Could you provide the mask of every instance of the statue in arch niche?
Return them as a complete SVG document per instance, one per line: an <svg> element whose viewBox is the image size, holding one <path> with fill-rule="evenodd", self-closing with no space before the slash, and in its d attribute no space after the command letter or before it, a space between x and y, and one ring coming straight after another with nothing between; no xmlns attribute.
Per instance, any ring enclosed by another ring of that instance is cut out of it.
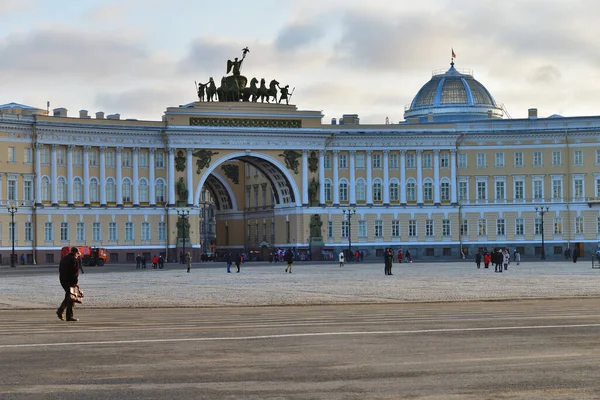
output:
<svg viewBox="0 0 600 400"><path fill-rule="evenodd" d="M186 189L186 185L183 177L180 177L179 181L177 183L177 192L179 199L179 201L186 201L187 203L188 194L188 190Z"/></svg>

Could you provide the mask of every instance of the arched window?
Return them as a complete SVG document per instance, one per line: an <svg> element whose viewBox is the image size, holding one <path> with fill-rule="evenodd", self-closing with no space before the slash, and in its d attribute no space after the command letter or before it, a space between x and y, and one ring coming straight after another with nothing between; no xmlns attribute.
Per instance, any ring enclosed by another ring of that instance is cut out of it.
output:
<svg viewBox="0 0 600 400"><path fill-rule="evenodd" d="M165 184L164 180L160 179L159 178L156 182L155 187L155 199L156 203L164 203L165 201Z"/></svg>
<svg viewBox="0 0 600 400"><path fill-rule="evenodd" d="M377 178L373 182L373 200L376 201L382 201L382 184L381 180Z"/></svg>
<svg viewBox="0 0 600 400"><path fill-rule="evenodd" d="M131 182L129 179L125 179L122 184L122 202L127 203L131 202L131 188L132 190Z"/></svg>
<svg viewBox="0 0 600 400"><path fill-rule="evenodd" d="M426 201L433 201L433 182L430 180L425 180L423 183L423 200Z"/></svg>
<svg viewBox="0 0 600 400"><path fill-rule="evenodd" d="M328 179L326 179L324 183L325 198L325 202L331 202L332 196L332 182Z"/></svg>
<svg viewBox="0 0 600 400"><path fill-rule="evenodd" d="M408 201L416 201L416 182L415 180L411 178L412 179L407 180L406 187L407 202Z"/></svg>
<svg viewBox="0 0 600 400"><path fill-rule="evenodd" d="M392 180L390 183L389 189L389 193L390 201L399 201L399 185L397 180Z"/></svg>
<svg viewBox="0 0 600 400"><path fill-rule="evenodd" d="M363 179L359 179L356 183L356 200L359 201L365 201L366 197L365 196L365 182Z"/></svg>
<svg viewBox="0 0 600 400"><path fill-rule="evenodd" d="M348 192L349 194L348 185L348 181L344 179L341 179L339 187L339 191L340 201L347 202L348 200Z"/></svg>
<svg viewBox="0 0 600 400"><path fill-rule="evenodd" d="M98 181L96 178L92 178L91 177L89 186L90 196L90 202L98 202L99 200L98 185Z"/></svg>
<svg viewBox="0 0 600 400"><path fill-rule="evenodd" d="M141 179L139 185L139 198L140 202L145 203L149 202L149 194L148 183L146 179Z"/></svg>
<svg viewBox="0 0 600 400"><path fill-rule="evenodd" d="M106 194L106 201L109 202L115 202L115 184L113 179L109 178L106 182L105 188Z"/></svg>
<svg viewBox="0 0 600 400"><path fill-rule="evenodd" d="M73 192L74 202L81 202L83 201L82 196L82 182L81 178L77 177L75 177L73 183Z"/></svg>
<svg viewBox="0 0 600 400"><path fill-rule="evenodd" d="M441 181L440 188L440 193L441 201L450 201L450 182L445 178Z"/></svg>
<svg viewBox="0 0 600 400"><path fill-rule="evenodd" d="M67 186L66 179L63 177L59 177L57 181L57 200L60 202L65 202L67 199Z"/></svg>
<svg viewBox="0 0 600 400"><path fill-rule="evenodd" d="M41 185L41 200L44 201L50 201L51 199L51 183L49 177L45 176L42 178Z"/></svg>

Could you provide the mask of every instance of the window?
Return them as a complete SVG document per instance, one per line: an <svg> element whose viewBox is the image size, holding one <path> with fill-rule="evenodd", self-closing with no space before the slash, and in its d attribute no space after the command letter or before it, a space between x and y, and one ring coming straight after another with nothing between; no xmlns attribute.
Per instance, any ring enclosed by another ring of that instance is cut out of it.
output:
<svg viewBox="0 0 600 400"><path fill-rule="evenodd" d="M348 221L344 220L341 225L341 237L343 238L347 238L349 234L349 232Z"/></svg>
<svg viewBox="0 0 600 400"><path fill-rule="evenodd" d="M324 184L325 198L325 202L331 202L332 200L332 182L327 179L326 179Z"/></svg>
<svg viewBox="0 0 600 400"><path fill-rule="evenodd" d="M122 153L122 166L126 168L130 168L131 166L131 152L127 151L123 152Z"/></svg>
<svg viewBox="0 0 600 400"><path fill-rule="evenodd" d="M543 181L541 180L534 180L533 183L533 198L536 199L543 199Z"/></svg>
<svg viewBox="0 0 600 400"><path fill-rule="evenodd" d="M28 242L32 241L32 222L26 222L25 224L25 228L24 237L25 241Z"/></svg>
<svg viewBox="0 0 600 400"><path fill-rule="evenodd" d="M133 241L134 239L134 227L133 222L126 222L125 225L125 240L128 241Z"/></svg>
<svg viewBox="0 0 600 400"><path fill-rule="evenodd" d="M504 153L502 152L496 152L495 155L495 167L503 167L505 166L504 157Z"/></svg>
<svg viewBox="0 0 600 400"><path fill-rule="evenodd" d="M410 221L409 219L408 230L408 236L411 237L416 237L417 235L417 227L416 220L412 219Z"/></svg>
<svg viewBox="0 0 600 400"><path fill-rule="evenodd" d="M487 234L487 220L482 218L483 219L478 219L478 235L481 236L486 236Z"/></svg>
<svg viewBox="0 0 600 400"><path fill-rule="evenodd" d="M327 153L324 157L324 168L326 169L330 169L331 167L331 156L328 154Z"/></svg>
<svg viewBox="0 0 600 400"><path fill-rule="evenodd" d="M76 240L79 242L85 242L85 226L83 222L78 222L76 225Z"/></svg>
<svg viewBox="0 0 600 400"><path fill-rule="evenodd" d="M496 220L497 224L497 230L496 234L499 236L505 236L505 219L498 219Z"/></svg>
<svg viewBox="0 0 600 400"><path fill-rule="evenodd" d="M155 191L155 202L160 203L164 203L165 201L165 184L163 180L159 180L156 182Z"/></svg>
<svg viewBox="0 0 600 400"><path fill-rule="evenodd" d="M160 152L160 151L155 153L155 167L158 168L164 168L164 152Z"/></svg>
<svg viewBox="0 0 600 400"><path fill-rule="evenodd" d="M443 168L449 168L450 166L449 154L447 153L441 153L440 156L440 167Z"/></svg>
<svg viewBox="0 0 600 400"><path fill-rule="evenodd" d="M553 219L553 230L555 235L561 235L563 232L562 223L562 219L561 217L557 217Z"/></svg>
<svg viewBox="0 0 600 400"><path fill-rule="evenodd" d="M495 200L503 201L506 199L505 192L505 181L503 180L499 180L495 181Z"/></svg>
<svg viewBox="0 0 600 400"><path fill-rule="evenodd" d="M390 201L399 201L399 185L397 181L392 181L390 184L389 189L389 193Z"/></svg>
<svg viewBox="0 0 600 400"><path fill-rule="evenodd" d="M245 174L246 178L249 178L250 176L250 165L246 163L245 166Z"/></svg>
<svg viewBox="0 0 600 400"><path fill-rule="evenodd" d="M406 168L413 169L415 168L415 154L413 153L407 153L406 156Z"/></svg>
<svg viewBox="0 0 600 400"><path fill-rule="evenodd" d="M543 165L542 160L542 152L538 151L534 151L536 152L533 152L533 166L541 166Z"/></svg>
<svg viewBox="0 0 600 400"><path fill-rule="evenodd" d="M110 222L109 225L109 240L112 241L116 241L118 236L117 235L117 223L113 222Z"/></svg>
<svg viewBox="0 0 600 400"><path fill-rule="evenodd" d="M162 241L166 240L166 223L164 222L159 222L158 225L158 240L161 241Z"/></svg>
<svg viewBox="0 0 600 400"><path fill-rule="evenodd" d="M562 194L563 190L562 189L562 180L558 179L553 179L552 182L552 198L555 199L562 199L563 195Z"/></svg>
<svg viewBox="0 0 600 400"><path fill-rule="evenodd" d="M382 167L381 154L374 154L373 157L373 168L377 169L381 169Z"/></svg>
<svg viewBox="0 0 600 400"><path fill-rule="evenodd" d="M424 153L426 154L423 154L423 168L431 169L432 167L432 154L428 153Z"/></svg>
<svg viewBox="0 0 600 400"><path fill-rule="evenodd" d="M520 180L516 181L514 181L514 196L515 200L523 200L524 198L524 181Z"/></svg>
<svg viewBox="0 0 600 400"><path fill-rule="evenodd" d="M81 178L77 177L73 180L73 198L74 202L82 202L82 182Z"/></svg>
<svg viewBox="0 0 600 400"><path fill-rule="evenodd" d="M365 201L365 184L364 180L361 179L357 181L356 186L356 200L359 201Z"/></svg>
<svg viewBox="0 0 600 400"><path fill-rule="evenodd" d="M451 221L448 219L443 219L442 222L442 236L447 237L451 236Z"/></svg>
<svg viewBox="0 0 600 400"><path fill-rule="evenodd" d="M514 155L514 167L523 167L524 165L524 161L523 152L515 152Z"/></svg>
<svg viewBox="0 0 600 400"><path fill-rule="evenodd" d="M148 153L144 151L140 151L138 155L138 164L140 168L147 168L148 166Z"/></svg>
<svg viewBox="0 0 600 400"><path fill-rule="evenodd" d="M434 221L431 219L427 219L426 222L426 236L431 237L435 236L434 235Z"/></svg>
<svg viewBox="0 0 600 400"><path fill-rule="evenodd" d="M584 221L583 217L575 217L575 234L583 234L584 232Z"/></svg>
<svg viewBox="0 0 600 400"><path fill-rule="evenodd" d="M116 164L115 153L114 151L106 151L105 154L105 163L106 167L114 168Z"/></svg>
<svg viewBox="0 0 600 400"><path fill-rule="evenodd" d="M552 165L555 166L561 166L562 162L561 157L562 159L562 155L561 151L553 151L552 154Z"/></svg>
<svg viewBox="0 0 600 400"><path fill-rule="evenodd" d="M414 180L411 179L407 181L406 186L407 201L412 201L412 202L416 201L416 184Z"/></svg>
<svg viewBox="0 0 600 400"><path fill-rule="evenodd" d="M95 178L91 178L93 179L90 179L89 189L90 195L90 201L93 202L98 202L99 200L98 185L98 180Z"/></svg>
<svg viewBox="0 0 600 400"><path fill-rule="evenodd" d="M477 153L477 168L485 168L486 166L486 154L484 153Z"/></svg>
<svg viewBox="0 0 600 400"><path fill-rule="evenodd" d="M33 160L32 148L25 148L24 151L24 163L26 164L30 164L34 161Z"/></svg>
<svg viewBox="0 0 600 400"><path fill-rule="evenodd" d="M109 178L106 183L105 188L106 194L106 198L107 202L115 202L115 196L116 198L115 191L115 184L113 180Z"/></svg>
<svg viewBox="0 0 600 400"><path fill-rule="evenodd" d="M98 222L94 222L92 225L92 240L96 242L98 242L102 240L101 233L101 224Z"/></svg>
<svg viewBox="0 0 600 400"><path fill-rule="evenodd" d="M382 201L382 184L380 180L378 179L376 179L373 184L373 200L376 201Z"/></svg>
<svg viewBox="0 0 600 400"><path fill-rule="evenodd" d="M596 152L596 164L600 164L600 149L597 149Z"/></svg>
<svg viewBox="0 0 600 400"><path fill-rule="evenodd" d="M398 159L398 155L396 154L391 154L389 157L389 167L392 168L397 169L399 164Z"/></svg>
<svg viewBox="0 0 600 400"><path fill-rule="evenodd" d="M44 201L50 201L51 197L51 185L50 180L48 177L44 176L42 179L41 184L41 200Z"/></svg>
<svg viewBox="0 0 600 400"><path fill-rule="evenodd" d="M357 168L364 169L365 167L365 155L363 154L356 154L355 159L355 167Z"/></svg>
<svg viewBox="0 0 600 400"><path fill-rule="evenodd" d="M478 181L477 184L477 199L480 200L486 200L487 198L487 182L485 181Z"/></svg>
<svg viewBox="0 0 600 400"><path fill-rule="evenodd" d="M524 219L522 218L517 218L515 221L515 235L518 236L523 236L524 234Z"/></svg>
<svg viewBox="0 0 600 400"><path fill-rule="evenodd" d="M98 154L96 150L90 150L88 153L89 165L93 167L97 166L98 164Z"/></svg>
<svg viewBox="0 0 600 400"><path fill-rule="evenodd" d="M584 180L580 178L575 178L573 182L573 190L574 198L577 199L582 199L584 196Z"/></svg>
<svg viewBox="0 0 600 400"><path fill-rule="evenodd" d="M430 181L425 181L423 185L423 197L424 201L433 201L433 183Z"/></svg>
<svg viewBox="0 0 600 400"><path fill-rule="evenodd" d="M600 235L600 217L597 217L597 233L599 233Z"/></svg>
<svg viewBox="0 0 600 400"><path fill-rule="evenodd" d="M125 203L131 202L131 183L129 180L125 180L122 184L122 201Z"/></svg>
<svg viewBox="0 0 600 400"><path fill-rule="evenodd" d="M82 153L81 149L78 149L73 151L73 165L79 166L83 165L82 158Z"/></svg>
<svg viewBox="0 0 600 400"><path fill-rule="evenodd" d="M328 229L327 227L328 236L329 238L333 238L334 234L334 226L333 221L328 221Z"/></svg>
<svg viewBox="0 0 600 400"><path fill-rule="evenodd" d="M348 168L348 159L346 154L340 154L339 157L339 168Z"/></svg>
<svg viewBox="0 0 600 400"><path fill-rule="evenodd" d="M140 202L145 203L149 202L149 190L148 183L145 179L141 179L139 185L139 198Z"/></svg>
<svg viewBox="0 0 600 400"><path fill-rule="evenodd" d="M466 181L459 181L458 184L458 200L460 201L464 201L468 200L468 182Z"/></svg>
<svg viewBox="0 0 600 400"><path fill-rule="evenodd" d="M583 154L582 150L574 150L574 165L577 166L582 166L583 164Z"/></svg>
<svg viewBox="0 0 600 400"><path fill-rule="evenodd" d="M367 221L365 220L359 220L358 223L358 237L365 238L367 237Z"/></svg>
<svg viewBox="0 0 600 400"><path fill-rule="evenodd" d="M10 146L8 147L8 151L7 162L10 163L16 163L16 150L14 146Z"/></svg>
<svg viewBox="0 0 600 400"><path fill-rule="evenodd" d="M40 151L40 160L42 164L50 164L50 152L48 147L43 147Z"/></svg>
<svg viewBox="0 0 600 400"><path fill-rule="evenodd" d="M66 202L67 198L67 183L65 178L63 177L59 177L57 181L57 193L58 201L61 202Z"/></svg>
<svg viewBox="0 0 600 400"><path fill-rule="evenodd" d="M376 220L375 223L375 237L379 238L382 237L383 237L383 221L381 220Z"/></svg>
<svg viewBox="0 0 600 400"><path fill-rule="evenodd" d="M339 187L339 191L340 201L348 202L348 183L345 181L341 181Z"/></svg>
<svg viewBox="0 0 600 400"><path fill-rule="evenodd" d="M53 234L53 223L51 222L46 222L44 225L44 240L47 242L52 242L53 240L54 235Z"/></svg>
<svg viewBox="0 0 600 400"><path fill-rule="evenodd" d="M66 149L64 148L58 148L56 152L57 157L57 161L58 165L65 165L66 163Z"/></svg>
<svg viewBox="0 0 600 400"><path fill-rule="evenodd" d="M600 177L597 177L595 181L596 185L595 191L595 195L596 197L600 197Z"/></svg>
<svg viewBox="0 0 600 400"><path fill-rule="evenodd" d="M463 236L468 236L468 221L467 219L463 219L461 220L460 231L460 235Z"/></svg>
<svg viewBox="0 0 600 400"><path fill-rule="evenodd" d="M397 238L401 236L401 232L400 221L398 220L392 220L391 230L392 236L392 237Z"/></svg>
<svg viewBox="0 0 600 400"><path fill-rule="evenodd" d="M534 234L537 235L541 235L542 231L542 219L540 218L535 218L534 221Z"/></svg>
<svg viewBox="0 0 600 400"><path fill-rule="evenodd" d="M17 180L14 178L10 178L8 181L8 188L7 199L12 201L16 201L17 199Z"/></svg>
<svg viewBox="0 0 600 400"><path fill-rule="evenodd" d="M465 153L459 153L458 156L458 168L466 168L468 167L467 160L467 154Z"/></svg>
<svg viewBox="0 0 600 400"><path fill-rule="evenodd" d="M440 189L441 201L450 201L450 183L447 181L442 181L440 185Z"/></svg>

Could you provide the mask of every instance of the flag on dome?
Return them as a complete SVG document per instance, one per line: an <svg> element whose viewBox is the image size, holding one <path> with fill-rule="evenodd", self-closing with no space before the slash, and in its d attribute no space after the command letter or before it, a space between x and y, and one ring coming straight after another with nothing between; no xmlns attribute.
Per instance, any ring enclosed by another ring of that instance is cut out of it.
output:
<svg viewBox="0 0 600 400"><path fill-rule="evenodd" d="M456 55L453 49L452 50L452 58L456 58Z"/></svg>

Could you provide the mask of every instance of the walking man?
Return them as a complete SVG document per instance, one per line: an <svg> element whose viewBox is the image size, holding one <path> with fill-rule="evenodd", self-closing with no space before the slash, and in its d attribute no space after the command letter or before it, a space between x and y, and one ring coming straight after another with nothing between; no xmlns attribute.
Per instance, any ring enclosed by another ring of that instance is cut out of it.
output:
<svg viewBox="0 0 600 400"><path fill-rule="evenodd" d="M292 273L293 255L292 251L289 249L287 249L284 255L284 258L287 263L287 268L286 266L285 272L287 272Z"/></svg>
<svg viewBox="0 0 600 400"><path fill-rule="evenodd" d="M340 251L338 258L339 258L339 267L343 267L344 265L344 255L343 251Z"/></svg>
<svg viewBox="0 0 600 400"><path fill-rule="evenodd" d="M74 303L71 297L71 287L78 285L79 268L80 268L78 257L79 251L77 247L72 247L71 252L62 258L59 265L59 280L65 292L65 298L57 310L56 313L60 320L64 320L63 313L66 308L66 317L67 321L78 321L78 319L74 318L73 311Z"/></svg>
<svg viewBox="0 0 600 400"><path fill-rule="evenodd" d="M481 261L481 254L479 250L476 251L475 259L476 265L479 270L482 259Z"/></svg>
<svg viewBox="0 0 600 400"><path fill-rule="evenodd" d="M227 269L227 273L231 273L232 258L232 257L231 253L227 253L225 257L226 265Z"/></svg>

